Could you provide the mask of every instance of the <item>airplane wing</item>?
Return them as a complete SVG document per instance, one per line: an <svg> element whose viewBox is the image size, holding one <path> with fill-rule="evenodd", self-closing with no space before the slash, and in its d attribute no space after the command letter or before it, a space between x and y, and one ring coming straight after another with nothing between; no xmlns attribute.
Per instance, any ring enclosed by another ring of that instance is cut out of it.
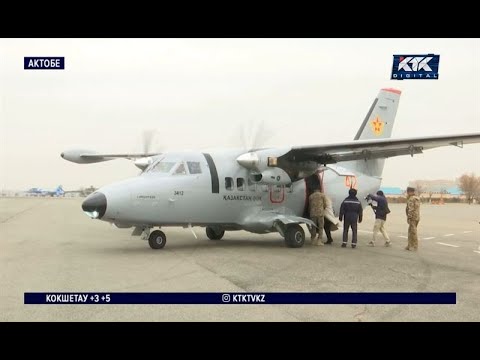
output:
<svg viewBox="0 0 480 360"><path fill-rule="evenodd" d="M423 151L443 146L452 146L463 147L464 144L480 143L480 133L472 133L468 134L418 137L396 139L360 140L353 141L328 145L295 146L281 157L291 161L313 161L323 164L329 164L346 161L385 158L404 155L412 155L422 153Z"/></svg>
<svg viewBox="0 0 480 360"><path fill-rule="evenodd" d="M129 159L135 159L159 155L159 153L144 153L140 154L80 154L80 157L87 160L93 160L100 161L106 159L122 158Z"/></svg>
<svg viewBox="0 0 480 360"><path fill-rule="evenodd" d="M115 154L111 153L101 154L90 150L74 149L72 150L68 150L61 153L61 157L69 161L81 164L87 164L100 162L112 160L120 158L129 159L131 160L146 159L153 156L159 155L162 153L119 153ZM142 166L145 164L138 164Z"/></svg>

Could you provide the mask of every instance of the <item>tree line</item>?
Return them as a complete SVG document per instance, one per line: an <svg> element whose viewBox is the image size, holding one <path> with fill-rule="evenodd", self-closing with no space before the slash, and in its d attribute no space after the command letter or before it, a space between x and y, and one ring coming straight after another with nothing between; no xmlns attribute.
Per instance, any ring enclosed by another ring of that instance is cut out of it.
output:
<svg viewBox="0 0 480 360"><path fill-rule="evenodd" d="M458 180L459 187L462 191L466 197L468 204L472 203L474 199L478 202L480 202L480 176L477 176L473 173L469 174L463 174Z"/></svg>

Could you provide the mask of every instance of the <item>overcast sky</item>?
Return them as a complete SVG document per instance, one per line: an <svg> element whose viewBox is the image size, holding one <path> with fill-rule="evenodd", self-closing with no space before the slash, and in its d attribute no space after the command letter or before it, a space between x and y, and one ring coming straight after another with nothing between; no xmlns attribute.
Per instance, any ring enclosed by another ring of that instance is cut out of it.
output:
<svg viewBox="0 0 480 360"><path fill-rule="evenodd" d="M474 39L126 39L0 39L0 189L52 188L61 183L67 190L90 185L99 186L138 174L138 169L127 159L80 166L61 159L59 154L66 149L80 147L105 152L140 152L142 133L145 129L158 129L154 150L176 150L223 146L243 146L241 126L257 126L262 120L264 132L261 145L282 145L318 144L352 140L380 87L401 88L402 93L393 136L400 137L475 132L480 132L480 40ZM412 158L407 156L386 160L383 185L404 187L413 179L452 179L472 170L480 175L480 145L476 144L463 148L440 148ZM392 54L432 53L440 54L439 80L415 80L391 81ZM62 71L27 71L23 69L23 56L64 56L66 69Z"/></svg>

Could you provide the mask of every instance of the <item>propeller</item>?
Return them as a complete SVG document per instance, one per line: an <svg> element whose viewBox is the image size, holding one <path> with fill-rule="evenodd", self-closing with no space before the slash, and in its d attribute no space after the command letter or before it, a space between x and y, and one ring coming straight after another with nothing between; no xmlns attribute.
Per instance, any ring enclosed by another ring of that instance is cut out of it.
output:
<svg viewBox="0 0 480 360"><path fill-rule="evenodd" d="M259 162L259 158L256 150L259 150L265 147L265 143L271 138L271 134L268 131L264 120L251 120L247 122L242 122L240 129L242 147L248 151L237 158L237 162L241 165L255 172L255 170ZM239 139L237 135L237 143Z"/></svg>
<svg viewBox="0 0 480 360"><path fill-rule="evenodd" d="M142 136L142 142L143 150L144 154L149 154L151 150L154 140L158 133L158 131L154 129L148 129L143 131Z"/></svg>
<svg viewBox="0 0 480 360"><path fill-rule="evenodd" d="M231 138L232 140L230 143L236 147L240 147L245 149L249 152L264 147L266 142L270 139L272 134L269 134L264 120L254 121L256 120L250 120L252 121L243 122L238 126L238 130L233 133Z"/></svg>
<svg viewBox="0 0 480 360"><path fill-rule="evenodd" d="M155 129L148 129L143 131L142 136L142 146L145 157L134 160L135 167L136 166L142 170L142 172L153 162L153 158L148 156L148 154L152 153L152 149L155 139L159 132Z"/></svg>

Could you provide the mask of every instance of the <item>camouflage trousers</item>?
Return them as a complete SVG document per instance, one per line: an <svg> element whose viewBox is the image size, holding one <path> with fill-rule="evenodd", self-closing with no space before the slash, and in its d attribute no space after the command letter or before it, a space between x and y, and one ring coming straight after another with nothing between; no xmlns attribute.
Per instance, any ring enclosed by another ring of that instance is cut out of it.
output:
<svg viewBox="0 0 480 360"><path fill-rule="evenodd" d="M311 219L315 224L318 227L309 226L309 230L311 234L312 239L318 235L319 239L322 239L323 237L324 225L324 217L322 216L320 217L312 217Z"/></svg>
<svg viewBox="0 0 480 360"><path fill-rule="evenodd" d="M417 220L409 220L408 222L409 226L408 231L408 248L417 250L418 248L418 239L417 228L419 221Z"/></svg>

